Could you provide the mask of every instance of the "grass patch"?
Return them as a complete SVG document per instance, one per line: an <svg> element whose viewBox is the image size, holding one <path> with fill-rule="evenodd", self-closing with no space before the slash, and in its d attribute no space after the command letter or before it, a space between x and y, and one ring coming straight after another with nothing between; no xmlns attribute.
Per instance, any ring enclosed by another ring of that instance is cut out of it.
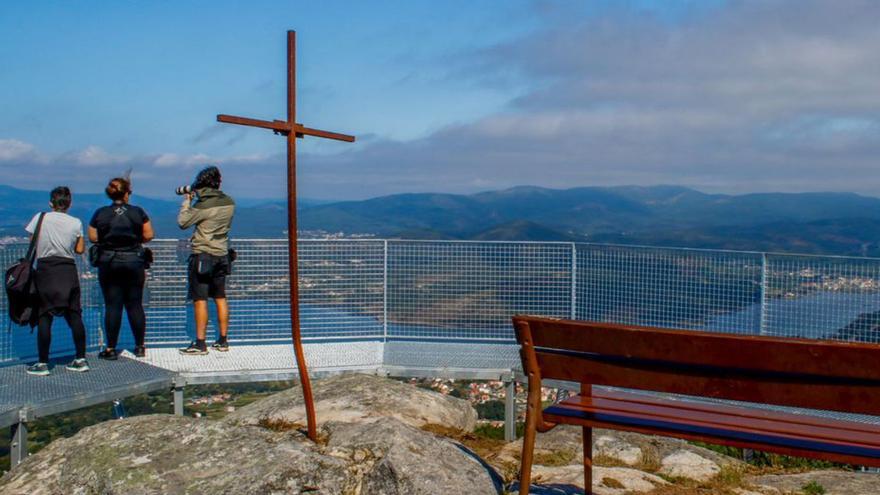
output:
<svg viewBox="0 0 880 495"><path fill-rule="evenodd" d="M504 440L504 426L494 426L489 423L478 423L474 430L474 434L480 437L489 439ZM516 434L517 438L521 438L524 431L524 423L516 423Z"/></svg>
<svg viewBox="0 0 880 495"><path fill-rule="evenodd" d="M820 484L815 481L811 481L804 485L801 489L805 495L822 495L826 494L826 489Z"/></svg>
<svg viewBox="0 0 880 495"><path fill-rule="evenodd" d="M801 472L815 470L838 469L852 470L852 466L823 460L788 456L758 451L754 451L748 460L744 454L743 449L694 441L689 443L748 463L753 466L761 468L768 468L772 470L791 472Z"/></svg>
<svg viewBox="0 0 880 495"><path fill-rule="evenodd" d="M569 450L559 450L561 451L547 452L538 452L534 453L533 464L536 464L551 467L567 466L573 462L577 456L577 452Z"/></svg>
<svg viewBox="0 0 880 495"><path fill-rule="evenodd" d="M272 431L279 432L301 431L306 427L300 423L289 421L282 419L270 418L264 417L259 419L258 424L261 427Z"/></svg>
<svg viewBox="0 0 880 495"><path fill-rule="evenodd" d="M426 424L421 427L422 430L457 441L478 455L485 460L493 459L506 443L503 440L503 430L501 439L494 438L494 433L489 435L482 434L487 431L470 433L443 425L433 424Z"/></svg>
<svg viewBox="0 0 880 495"><path fill-rule="evenodd" d="M671 477L657 474L662 478L670 483L651 492L652 495L737 495L736 489L749 488L743 477L749 468L744 469L734 466L721 466L721 471L711 479L701 482L684 478Z"/></svg>
<svg viewBox="0 0 880 495"><path fill-rule="evenodd" d="M624 489L625 485L616 479L609 477L605 477L601 480L601 484L609 488L618 489Z"/></svg>

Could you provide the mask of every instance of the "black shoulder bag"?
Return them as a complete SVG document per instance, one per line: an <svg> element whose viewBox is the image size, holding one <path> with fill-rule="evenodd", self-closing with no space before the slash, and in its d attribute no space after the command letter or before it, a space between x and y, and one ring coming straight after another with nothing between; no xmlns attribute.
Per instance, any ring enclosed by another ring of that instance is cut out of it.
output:
<svg viewBox="0 0 880 495"><path fill-rule="evenodd" d="M8 303L9 318L15 323L22 326L28 325L32 326L36 311L36 288L34 282L34 264L36 257L36 247L45 213L41 213L39 218L26 255L15 264L6 270L4 279Z"/></svg>

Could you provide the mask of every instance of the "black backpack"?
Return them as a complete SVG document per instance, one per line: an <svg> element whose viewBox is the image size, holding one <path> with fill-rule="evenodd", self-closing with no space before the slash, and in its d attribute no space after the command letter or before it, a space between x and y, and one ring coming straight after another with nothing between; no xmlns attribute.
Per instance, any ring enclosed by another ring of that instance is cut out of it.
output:
<svg viewBox="0 0 880 495"><path fill-rule="evenodd" d="M6 270L4 279L8 303L9 317L15 324L34 326L37 315L37 295L34 280L34 263L36 256L36 246L45 213L41 213L39 218L26 255L15 264Z"/></svg>

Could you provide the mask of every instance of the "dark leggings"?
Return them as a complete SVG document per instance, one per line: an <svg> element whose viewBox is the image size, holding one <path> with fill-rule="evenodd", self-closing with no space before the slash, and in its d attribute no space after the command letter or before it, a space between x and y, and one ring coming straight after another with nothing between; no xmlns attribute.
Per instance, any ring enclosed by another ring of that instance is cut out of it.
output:
<svg viewBox="0 0 880 495"><path fill-rule="evenodd" d="M64 311L62 314L68 325L71 329L76 350L76 359L85 358L86 346L86 333L80 312ZM38 319L38 347L39 361L45 363L49 363L49 353L51 341L51 329L54 317L51 313L45 313Z"/></svg>
<svg viewBox="0 0 880 495"><path fill-rule="evenodd" d="M143 292L145 281L145 272L143 262L131 262L125 263L111 262L106 266L99 268L99 280L105 303L105 325L108 348L116 348L121 327L123 307L125 309L135 342L135 346L144 346L146 321L143 305Z"/></svg>

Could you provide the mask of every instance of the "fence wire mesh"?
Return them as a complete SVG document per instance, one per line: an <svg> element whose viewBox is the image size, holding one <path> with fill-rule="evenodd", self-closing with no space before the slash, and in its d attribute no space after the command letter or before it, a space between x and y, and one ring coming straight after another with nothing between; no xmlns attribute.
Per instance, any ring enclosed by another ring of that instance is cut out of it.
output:
<svg viewBox="0 0 880 495"><path fill-rule="evenodd" d="M572 250L569 244L537 243L442 242L388 241L388 337L512 340L511 315L521 313L563 317L571 314L571 289L572 281L571 262Z"/></svg>
<svg viewBox="0 0 880 495"><path fill-rule="evenodd" d="M427 339L512 342L511 314L522 313L600 321L739 333L880 342L880 259L788 255L722 251L566 243L373 240L304 240L299 243L302 329L305 339ZM287 341L290 337L286 240L237 240L233 244L239 255L228 283L231 310L230 337L240 342ZM151 243L156 260L148 274L146 297L148 345L179 344L193 338L192 310L186 299L186 263L189 253L185 242L165 240ZM102 341L102 299L94 269L80 264L84 314L91 349ZM31 360L35 354L34 336L26 329L13 328L5 317L9 330L0 334L0 361ZM58 318L53 333L54 355L70 355L72 344L67 326ZM0 245L0 261L6 268L23 255L24 244ZM121 332L121 346L132 345L127 322ZM3 293L0 308L5 313L8 307ZM213 316L209 337L214 337Z"/></svg>
<svg viewBox="0 0 880 495"><path fill-rule="evenodd" d="M782 255L768 255L766 275L762 333L770 335L880 343L880 260L875 259Z"/></svg>
<svg viewBox="0 0 880 495"><path fill-rule="evenodd" d="M97 273L81 260L77 260L80 275L82 315L86 329L87 349L96 350L102 342L103 299L97 283ZM37 355L36 342L37 331L26 326L22 327L12 323L8 316L8 303L5 289L0 297L0 309L5 324L0 326L4 330L0 332L0 363L21 360L35 360ZM58 317L53 320L52 331L52 353L57 356L71 356L75 351L71 332L63 318ZM0 245L0 266L4 271L26 255L27 244L16 243L12 244Z"/></svg>
<svg viewBox="0 0 880 495"><path fill-rule="evenodd" d="M735 333L758 333L761 319L762 258L760 254L734 252L583 244L578 244L576 255L576 319L606 322L685 329L696 329Z"/></svg>

